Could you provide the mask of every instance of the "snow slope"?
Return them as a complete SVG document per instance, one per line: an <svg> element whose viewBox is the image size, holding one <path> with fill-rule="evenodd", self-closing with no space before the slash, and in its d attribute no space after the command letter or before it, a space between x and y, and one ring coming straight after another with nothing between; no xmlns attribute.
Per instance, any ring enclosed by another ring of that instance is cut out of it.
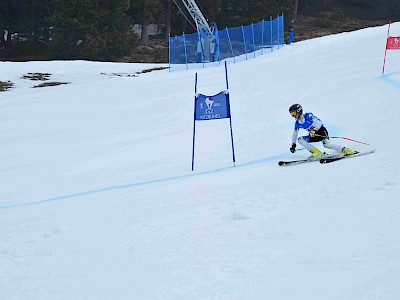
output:
<svg viewBox="0 0 400 300"><path fill-rule="evenodd" d="M236 166L232 167L229 122L225 120L196 123L195 172L191 171L194 77L198 71L198 92L213 95L225 89L224 67L219 67L170 73L166 70L136 75L141 70L163 66L158 65L65 61L15 63L0 62L0 81L13 81L16 87L0 95L0 299L251 299L298 300L347 299L394 300L400 298L400 143L398 139L398 121L400 109L400 53L389 51L385 75L381 76L387 25L300 42L248 61L228 66ZM325 165L315 163L283 168L277 165L277 160L309 156L305 151L289 152L293 123L287 108L294 103L301 103L306 111L311 111L323 120L331 135L348 137L367 142L370 147L337 138L331 141L359 150L375 149L376 153ZM37 83L20 77L30 72L51 73L51 80L70 83L56 87L32 88ZM391 26L392 35L400 35L400 22Z"/></svg>

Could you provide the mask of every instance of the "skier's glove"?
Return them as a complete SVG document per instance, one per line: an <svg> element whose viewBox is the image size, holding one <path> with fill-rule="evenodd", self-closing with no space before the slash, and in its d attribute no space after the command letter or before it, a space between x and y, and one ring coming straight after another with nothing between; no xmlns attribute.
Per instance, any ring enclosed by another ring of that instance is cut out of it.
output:
<svg viewBox="0 0 400 300"><path fill-rule="evenodd" d="M314 131L316 130L312 130L309 132L309 136L311 137L315 137L316 132Z"/></svg>
<svg viewBox="0 0 400 300"><path fill-rule="evenodd" d="M296 149L296 145L294 142L291 146L290 150L293 154L296 150L294 149Z"/></svg>

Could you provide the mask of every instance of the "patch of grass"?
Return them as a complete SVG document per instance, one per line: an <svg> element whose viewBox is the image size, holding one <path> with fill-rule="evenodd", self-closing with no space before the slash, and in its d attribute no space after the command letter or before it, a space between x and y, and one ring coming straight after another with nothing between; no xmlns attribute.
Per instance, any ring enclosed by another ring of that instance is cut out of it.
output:
<svg viewBox="0 0 400 300"><path fill-rule="evenodd" d="M45 82L47 83L42 83L38 85L32 87L35 88L44 87L55 86L67 84L70 84L67 82Z"/></svg>
<svg viewBox="0 0 400 300"><path fill-rule="evenodd" d="M122 73L108 73L110 74L104 73L100 73L103 75L111 76L124 77L136 77L138 76L134 74Z"/></svg>
<svg viewBox="0 0 400 300"><path fill-rule="evenodd" d="M298 22L296 26L295 37L295 42L328 35L344 32L352 31L364 28L370 27L381 26L387 24L387 20L369 20L350 18L345 12L344 16L344 20L338 21L333 21L332 19L339 19L343 17L339 11L337 13L333 11L334 17L332 18L328 13L322 14L318 17L307 16L303 15L299 16ZM317 21L323 18L324 22Z"/></svg>
<svg viewBox="0 0 400 300"><path fill-rule="evenodd" d="M333 24L327 20L325 19L319 19L315 20L313 25L316 27L321 28L328 29L333 27Z"/></svg>
<svg viewBox="0 0 400 300"><path fill-rule="evenodd" d="M6 91L14 86L14 84L10 81L5 82L1 81L0 82L0 92Z"/></svg>
<svg viewBox="0 0 400 300"><path fill-rule="evenodd" d="M141 74L148 73L155 71L163 70L164 69L168 69L168 67L154 67L156 68L146 69L145 69L141 71L134 73L136 74L122 73L102 73L100 74L110 76L127 77L137 77L136 73L137 74Z"/></svg>
<svg viewBox="0 0 400 300"><path fill-rule="evenodd" d="M47 73L27 73L20 78L25 79L26 79L34 81L46 81L50 80L50 78L51 74ZM69 82L46 82L33 86L33 88L39 88L43 87L56 86L60 85L69 84Z"/></svg>
<svg viewBox="0 0 400 300"><path fill-rule="evenodd" d="M343 11L344 10L338 9L340 8L335 8L335 10L333 12L329 13L329 19L333 21L341 21L345 20L345 15Z"/></svg>
<svg viewBox="0 0 400 300"><path fill-rule="evenodd" d="M23 79L27 79L35 81L47 81L51 75L52 74L46 73L27 73L27 74L22 76L21 78Z"/></svg>
<svg viewBox="0 0 400 300"><path fill-rule="evenodd" d="M137 74L149 73L150 72L157 71L161 70L168 69L168 67L155 67L157 68L146 69L136 73Z"/></svg>

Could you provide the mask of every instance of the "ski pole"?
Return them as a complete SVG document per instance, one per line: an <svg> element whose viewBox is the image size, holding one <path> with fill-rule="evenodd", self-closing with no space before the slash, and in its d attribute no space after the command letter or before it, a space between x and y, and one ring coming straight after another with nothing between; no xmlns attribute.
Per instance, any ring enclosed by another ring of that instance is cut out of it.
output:
<svg viewBox="0 0 400 300"><path fill-rule="evenodd" d="M367 143L363 142L352 139L347 137L343 137L329 136L325 136L317 134L314 135L317 136L330 139L337 138L338 138L351 141L366 145L370 145Z"/></svg>

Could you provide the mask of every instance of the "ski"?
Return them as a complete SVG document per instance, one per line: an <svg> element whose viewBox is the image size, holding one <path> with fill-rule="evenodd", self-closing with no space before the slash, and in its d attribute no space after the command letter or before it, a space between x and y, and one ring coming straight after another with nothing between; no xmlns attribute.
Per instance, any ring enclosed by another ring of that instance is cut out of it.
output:
<svg viewBox="0 0 400 300"><path fill-rule="evenodd" d="M326 158L320 159L320 163L322 164L326 164L330 163L344 159L356 157L366 155L374 152L374 150L370 150L372 151L364 152L357 152L356 150L356 153L352 155L338 156L340 157Z"/></svg>
<svg viewBox="0 0 400 300"><path fill-rule="evenodd" d="M283 166L294 165L310 162L315 161L317 160L304 159L300 159L300 160L284 161L279 161L278 164L279 166Z"/></svg>
<svg viewBox="0 0 400 300"><path fill-rule="evenodd" d="M279 161L278 164L279 166L283 166L296 165L305 163L318 161L321 160L321 157L315 157L317 158L310 157L306 159L293 160L287 161ZM332 159L338 157L338 155L332 155L326 154L324 155L325 159L332 158Z"/></svg>

